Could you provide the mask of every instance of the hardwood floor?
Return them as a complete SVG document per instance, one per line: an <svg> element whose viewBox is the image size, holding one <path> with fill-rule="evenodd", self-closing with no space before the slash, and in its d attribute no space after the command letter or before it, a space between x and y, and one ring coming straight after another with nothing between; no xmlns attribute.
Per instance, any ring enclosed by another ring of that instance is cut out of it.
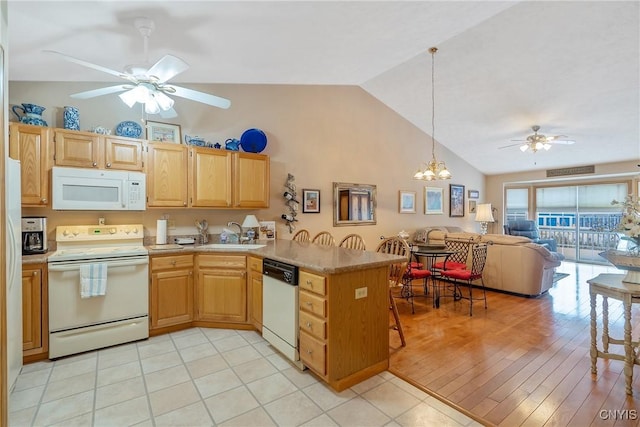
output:
<svg viewBox="0 0 640 427"><path fill-rule="evenodd" d="M432 394L469 413L486 425L515 426L640 426L640 369L634 369L633 396L626 396L622 361L597 359L598 375L592 375L590 369L590 306L587 280L601 273L622 273L612 267L565 262L556 270L570 275L557 282L549 292L538 298L526 298L487 291L488 309L480 302L474 302L473 318L468 315L468 301L445 299L439 309L433 309L431 297L415 297L415 314L411 314L410 304L400 298L397 303L407 343L406 347L401 347L398 334L391 330L391 348L390 371L413 382ZM622 303L609 299L610 336L622 337ZM640 305L634 305L632 315L634 342L640 334ZM609 351L622 351L620 346L613 345ZM601 309L601 301L598 297L598 313ZM415 283L416 292L422 288Z"/></svg>

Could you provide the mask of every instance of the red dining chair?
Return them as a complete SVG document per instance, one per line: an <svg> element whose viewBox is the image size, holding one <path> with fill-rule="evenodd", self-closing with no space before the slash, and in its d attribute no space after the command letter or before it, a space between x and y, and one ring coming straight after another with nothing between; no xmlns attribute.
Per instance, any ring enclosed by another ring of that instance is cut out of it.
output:
<svg viewBox="0 0 640 427"><path fill-rule="evenodd" d="M437 262L433 264L432 268L439 270L446 270L463 269L467 268L467 262L470 251L470 249L474 243L473 239L467 239L449 238L445 237L445 250L453 252L446 260Z"/></svg>
<svg viewBox="0 0 640 427"><path fill-rule="evenodd" d="M469 310L469 315L472 316L473 300L484 300L485 309L487 309L486 290L482 278L482 273L486 262L487 254L487 244L475 244L472 249L472 264L471 269L443 270L440 276L453 282L454 286L457 287L460 282L466 283L468 286L468 296L464 296L461 292L458 291L459 298L468 299L470 305ZM479 280L484 296L473 298L473 281Z"/></svg>

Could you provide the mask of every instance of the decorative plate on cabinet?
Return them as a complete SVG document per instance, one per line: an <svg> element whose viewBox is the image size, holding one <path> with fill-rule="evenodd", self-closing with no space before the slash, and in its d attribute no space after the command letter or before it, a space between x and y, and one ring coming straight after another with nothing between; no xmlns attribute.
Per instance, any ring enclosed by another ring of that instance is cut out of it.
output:
<svg viewBox="0 0 640 427"><path fill-rule="evenodd" d="M265 134L262 130L258 129L247 129L241 136L241 146L244 151L254 153L258 153L262 152L265 148L267 144L267 138Z"/></svg>
<svg viewBox="0 0 640 427"><path fill-rule="evenodd" d="M133 121L123 121L117 125L116 130L116 135L121 136L133 138L139 138L142 133L142 129L141 125Z"/></svg>

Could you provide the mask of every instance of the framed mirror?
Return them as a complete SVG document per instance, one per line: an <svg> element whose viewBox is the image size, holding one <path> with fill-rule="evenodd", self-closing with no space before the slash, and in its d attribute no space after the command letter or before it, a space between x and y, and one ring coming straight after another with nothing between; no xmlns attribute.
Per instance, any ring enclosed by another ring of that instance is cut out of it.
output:
<svg viewBox="0 0 640 427"><path fill-rule="evenodd" d="M333 182L334 193L333 222L335 226L368 225L372 225L376 224L376 185Z"/></svg>

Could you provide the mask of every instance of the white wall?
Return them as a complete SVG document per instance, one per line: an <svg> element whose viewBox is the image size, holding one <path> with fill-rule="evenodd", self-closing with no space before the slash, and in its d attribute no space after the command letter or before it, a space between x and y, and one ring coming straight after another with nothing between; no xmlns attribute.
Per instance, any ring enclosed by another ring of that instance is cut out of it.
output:
<svg viewBox="0 0 640 427"><path fill-rule="evenodd" d="M411 124L360 88L350 86L230 85L184 85L191 88L213 93L230 99L233 103L228 111L177 98L176 107L179 117L168 121L155 116L151 120L181 124L183 134L202 136L208 141L224 143L227 138L239 138L244 130L255 127L266 132L269 144L263 153L271 156L271 208L255 212L191 209L150 209L143 213L103 213L109 223L143 222L146 234L155 235L155 221L165 212L177 221L177 229L168 234L196 234L194 219L207 218L213 233L229 220L241 221L247 213L255 213L260 220L277 220L279 238L291 238L280 216L285 210L282 195L287 172L294 174L299 194L303 188L319 189L321 193L321 212L317 214L299 213L297 227L309 229L312 235L322 230L329 230L337 240L352 232L362 234L371 249L375 248L381 235L394 235L403 229L410 232L420 227L431 225L456 225L468 230L479 230L465 206L465 218L450 218L448 214L449 183L465 185L465 190L480 190L479 204L485 199L484 175L438 144L435 157L445 161L453 176L451 181L436 181L428 185L445 189L445 215L424 215L424 182L414 181L412 175L421 163L429 160L431 155L430 138ZM141 120L141 111L137 106L130 110L115 94L83 101L70 98L69 94L114 84L110 83L65 83L9 82L9 104L33 103L46 107L43 117L50 126L62 127L62 109L66 104L79 107L81 129L86 130L99 125L114 129L121 120ZM378 207L378 224L373 226L332 227L332 185L333 181L373 184L377 185ZM97 224L98 212L63 213L39 209L26 209L23 214L49 216L50 239L55 226L76 223ZM417 191L417 214L398 214L398 190Z"/></svg>

